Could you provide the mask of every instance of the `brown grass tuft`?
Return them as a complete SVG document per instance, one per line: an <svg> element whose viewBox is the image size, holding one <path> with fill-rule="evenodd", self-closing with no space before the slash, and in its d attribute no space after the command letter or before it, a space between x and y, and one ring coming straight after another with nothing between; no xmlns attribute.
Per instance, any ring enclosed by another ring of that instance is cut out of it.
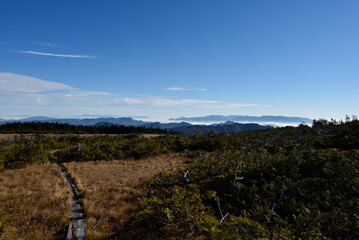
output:
<svg viewBox="0 0 359 240"><path fill-rule="evenodd" d="M161 172L173 171L184 164L179 157L172 154L156 157L146 159L136 160L129 159L125 160L99 161L83 162L73 162L64 164L70 173L74 178L79 189L83 191L84 197L84 206L87 212L86 225L86 234L88 238L92 240L99 239L122 239L117 235L119 230L129 219L129 212L136 207L136 198L145 196L145 193L139 186L143 181L148 180L155 175Z"/></svg>
<svg viewBox="0 0 359 240"><path fill-rule="evenodd" d="M22 169L8 170L0 174L0 207L6 214L8 219L5 225L5 232L0 235L0 240L25 239L65 239L69 220L69 199L67 187L62 177L58 166L54 164L42 164L44 165L32 166Z"/></svg>

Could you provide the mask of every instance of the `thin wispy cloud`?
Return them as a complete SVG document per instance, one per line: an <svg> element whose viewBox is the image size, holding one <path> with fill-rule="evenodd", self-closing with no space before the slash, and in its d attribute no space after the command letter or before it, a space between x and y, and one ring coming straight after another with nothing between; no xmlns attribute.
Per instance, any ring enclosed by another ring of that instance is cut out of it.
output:
<svg viewBox="0 0 359 240"><path fill-rule="evenodd" d="M69 49L69 47L62 46L56 43L52 42L32 42L32 44L39 45L52 48L56 48Z"/></svg>
<svg viewBox="0 0 359 240"><path fill-rule="evenodd" d="M112 107L117 108L122 106L165 107L189 107L221 109L228 108L251 107L256 107L260 105L256 104L251 104L231 103L215 100L191 99L174 99L155 96L135 97L129 97L107 92L93 91L88 91L76 88L65 84L12 73L0 73L0 102L6 102L23 104L45 105L52 105L60 107L69 106L73 106Z"/></svg>
<svg viewBox="0 0 359 240"><path fill-rule="evenodd" d="M224 107L229 108L233 108L248 107L257 107L260 105L256 104L249 104L233 103L229 103Z"/></svg>
<svg viewBox="0 0 359 240"><path fill-rule="evenodd" d="M32 77L17 74L9 73L0 73L0 91L9 92L26 92L31 93L47 91L71 90L76 90L76 88L60 83L49 81L44 80Z"/></svg>
<svg viewBox="0 0 359 240"><path fill-rule="evenodd" d="M0 73L0 102L23 103L29 104L33 103L37 104L41 103L46 104L54 104L58 105L65 104L81 104L89 102L92 103L106 103L114 99L111 93L96 91L86 91L64 84L56 82L44 80L33 77L10 73Z"/></svg>
<svg viewBox="0 0 359 240"><path fill-rule="evenodd" d="M18 53L30 54L46 56L60 57L69 58L81 58L94 59L98 57L86 55L79 55L65 54L61 54L49 53L33 51L14 51Z"/></svg>
<svg viewBox="0 0 359 240"><path fill-rule="evenodd" d="M126 97L128 98L122 98L115 101L115 102L119 104L136 105L143 105L160 106L164 107L179 106L198 106L210 104L220 103L220 101L207 100L187 99L183 99L177 100L165 98L156 97L148 98L130 98Z"/></svg>
<svg viewBox="0 0 359 240"><path fill-rule="evenodd" d="M201 88L194 89L188 88L186 88L174 86L174 87L167 88L167 90L174 91L206 91L209 89Z"/></svg>
<svg viewBox="0 0 359 240"><path fill-rule="evenodd" d="M89 91L80 90L76 91L69 91L64 95L67 97L80 97L97 96L107 96L112 95L112 94L105 92L93 91Z"/></svg>

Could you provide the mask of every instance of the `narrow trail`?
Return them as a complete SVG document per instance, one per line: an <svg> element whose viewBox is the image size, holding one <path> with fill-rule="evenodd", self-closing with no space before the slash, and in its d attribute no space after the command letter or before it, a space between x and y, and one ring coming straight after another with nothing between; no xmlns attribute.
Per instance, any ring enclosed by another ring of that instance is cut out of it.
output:
<svg viewBox="0 0 359 240"><path fill-rule="evenodd" d="M65 179L70 191L72 198L70 202L70 222L68 232L66 239L67 240L84 240L86 239L85 230L85 219L86 215L85 213L81 195L80 195L76 186L71 176L67 171L65 167L60 163L58 163L59 166L61 170L62 174Z"/></svg>

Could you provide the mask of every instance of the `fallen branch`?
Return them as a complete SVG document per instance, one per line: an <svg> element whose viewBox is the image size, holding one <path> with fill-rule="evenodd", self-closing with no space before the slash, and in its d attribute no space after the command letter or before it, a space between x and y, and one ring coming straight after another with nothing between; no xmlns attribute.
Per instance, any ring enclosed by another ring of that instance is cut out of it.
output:
<svg viewBox="0 0 359 240"><path fill-rule="evenodd" d="M216 200L218 205L219 211L221 215L221 217L220 224L226 220L226 219L229 215L228 211L225 215L223 215L220 205L220 198L216 198L218 199Z"/></svg>
<svg viewBox="0 0 359 240"><path fill-rule="evenodd" d="M104 215L101 215L100 217L95 224L90 230L91 231L92 231L96 228L98 224L101 220Z"/></svg>

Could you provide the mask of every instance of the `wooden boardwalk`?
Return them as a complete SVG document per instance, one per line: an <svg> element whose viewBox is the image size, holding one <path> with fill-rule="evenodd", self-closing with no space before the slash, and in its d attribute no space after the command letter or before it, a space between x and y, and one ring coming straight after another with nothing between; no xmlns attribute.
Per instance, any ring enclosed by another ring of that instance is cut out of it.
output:
<svg viewBox="0 0 359 240"><path fill-rule="evenodd" d="M65 168L62 164L58 164L61 170L62 174L65 179L70 191L72 198L70 202L70 222L67 236L66 240L84 240L86 239L85 228L85 219L86 215L84 209L81 195L80 195L76 186L72 178Z"/></svg>

